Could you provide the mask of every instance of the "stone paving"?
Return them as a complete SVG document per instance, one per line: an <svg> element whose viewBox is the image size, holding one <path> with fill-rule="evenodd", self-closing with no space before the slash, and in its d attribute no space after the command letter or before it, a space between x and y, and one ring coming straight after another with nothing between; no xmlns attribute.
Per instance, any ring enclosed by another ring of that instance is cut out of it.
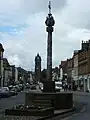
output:
<svg viewBox="0 0 90 120"><path fill-rule="evenodd" d="M74 94L78 95L89 96L90 96L90 92L83 92L77 91L73 91Z"/></svg>
<svg viewBox="0 0 90 120"><path fill-rule="evenodd" d="M4 115L4 113L2 114L0 114L0 120L36 120L40 118L41 118L43 117L37 116L12 116ZM65 109L63 110L56 110L55 109L54 114L59 114L63 112L65 112L71 109Z"/></svg>
<svg viewBox="0 0 90 120"><path fill-rule="evenodd" d="M43 117L37 116L14 116L4 115L4 113L2 114L0 114L0 120L36 120L40 118L41 118Z"/></svg>
<svg viewBox="0 0 90 120"><path fill-rule="evenodd" d="M42 118L40 117L28 116L6 116L0 115L0 120L37 120L37 118Z"/></svg>

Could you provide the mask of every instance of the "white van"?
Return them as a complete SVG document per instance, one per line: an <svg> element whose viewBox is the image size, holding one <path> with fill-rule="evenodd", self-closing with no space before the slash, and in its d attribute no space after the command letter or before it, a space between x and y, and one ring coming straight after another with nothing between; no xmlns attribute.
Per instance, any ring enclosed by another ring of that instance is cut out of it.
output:
<svg viewBox="0 0 90 120"><path fill-rule="evenodd" d="M62 90L62 82L55 82L55 90L58 91Z"/></svg>

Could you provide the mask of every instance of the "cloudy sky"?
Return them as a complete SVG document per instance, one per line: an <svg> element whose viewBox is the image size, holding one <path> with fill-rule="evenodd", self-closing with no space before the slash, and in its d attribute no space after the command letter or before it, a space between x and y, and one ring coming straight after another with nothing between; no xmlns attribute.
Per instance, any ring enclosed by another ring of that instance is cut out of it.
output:
<svg viewBox="0 0 90 120"><path fill-rule="evenodd" d="M11 64L15 64L16 66L20 66L24 68L29 70L33 70L34 68L34 58L37 52L38 54L39 52L42 58L42 68L46 68L46 60L47 40L47 33L45 32L46 28L44 23L48 12L48 0L0 0L0 41L3 45L5 50L4 55L4 57L7 57L10 63ZM53 66L57 66L59 65L61 60L64 60L71 57L73 51L80 48L80 42L83 40L88 40L90 37L90 0L52 0L52 12L55 19L55 26L53 36Z"/></svg>

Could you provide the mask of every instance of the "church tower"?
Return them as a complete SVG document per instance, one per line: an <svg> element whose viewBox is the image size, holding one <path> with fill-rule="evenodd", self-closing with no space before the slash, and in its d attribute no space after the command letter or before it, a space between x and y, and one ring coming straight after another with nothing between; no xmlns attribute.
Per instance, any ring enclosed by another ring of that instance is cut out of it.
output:
<svg viewBox="0 0 90 120"><path fill-rule="evenodd" d="M39 52L35 58L35 81L36 83L41 80L41 58L39 54Z"/></svg>

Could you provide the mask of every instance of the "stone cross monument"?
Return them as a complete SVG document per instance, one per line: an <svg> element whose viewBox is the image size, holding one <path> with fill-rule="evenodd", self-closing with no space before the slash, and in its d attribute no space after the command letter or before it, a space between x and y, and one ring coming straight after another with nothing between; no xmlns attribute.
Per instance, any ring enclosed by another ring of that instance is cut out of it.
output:
<svg viewBox="0 0 90 120"><path fill-rule="evenodd" d="M49 6L48 4L49 10L49 12L47 17L46 18L45 25L46 23L46 31L48 32L47 45L47 79L42 83L44 83L43 92L54 92L55 90L55 83L56 82L52 81L52 37L53 27L55 23L54 19L51 13L51 1L49 1Z"/></svg>
<svg viewBox="0 0 90 120"><path fill-rule="evenodd" d="M54 19L51 13L51 1L49 1L49 6L48 4L49 10L49 12L47 17L45 23L47 27L46 28L47 33L48 31L47 45L47 80L52 80L52 37L53 27L55 23Z"/></svg>

